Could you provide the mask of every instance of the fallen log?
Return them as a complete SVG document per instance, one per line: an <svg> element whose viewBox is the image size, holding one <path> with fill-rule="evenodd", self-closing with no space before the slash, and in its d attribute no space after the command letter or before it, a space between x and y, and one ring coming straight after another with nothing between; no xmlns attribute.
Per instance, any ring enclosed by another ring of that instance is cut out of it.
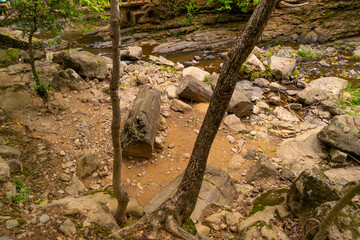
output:
<svg viewBox="0 0 360 240"><path fill-rule="evenodd" d="M123 152L123 155L139 157L150 158L151 156L154 145L154 141L158 124L158 120L160 111L160 92L149 85L145 85L140 90L135 100L132 108L126 121L123 133L122 134L121 140Z"/></svg>

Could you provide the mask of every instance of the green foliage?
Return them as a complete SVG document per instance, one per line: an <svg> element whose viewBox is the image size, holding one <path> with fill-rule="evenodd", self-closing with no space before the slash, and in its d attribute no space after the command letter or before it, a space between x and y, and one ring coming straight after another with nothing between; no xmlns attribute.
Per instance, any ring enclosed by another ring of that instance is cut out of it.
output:
<svg viewBox="0 0 360 240"><path fill-rule="evenodd" d="M229 11L233 9L231 8L235 5L240 8L241 11L243 12L247 12L246 6L247 6L251 3L253 3L255 5L259 3L259 0L234 0L236 1L230 0L208 0L207 5L214 4L217 6L216 11L220 12L223 11Z"/></svg>
<svg viewBox="0 0 360 240"><path fill-rule="evenodd" d="M273 189L263 194L259 197L255 199L253 208L250 212L249 215L253 215L254 214L258 211L262 211L266 206L273 206L277 205L281 203L285 200L286 192L287 194L288 189Z"/></svg>
<svg viewBox="0 0 360 240"><path fill-rule="evenodd" d="M203 82L204 80L204 83L211 87L212 80L209 76L205 76Z"/></svg>
<svg viewBox="0 0 360 240"><path fill-rule="evenodd" d="M188 219L182 226L181 228L190 233L193 235L195 235L197 232L195 225L196 221L195 223L190 219Z"/></svg>
<svg viewBox="0 0 360 240"><path fill-rule="evenodd" d="M32 190L31 192L30 187L24 186L24 183L21 178L25 176L23 175L19 175L15 176L16 181L12 184L15 186L17 193L15 194L11 194L10 196L13 203L17 204L27 200L26 199L32 194Z"/></svg>
<svg viewBox="0 0 360 240"><path fill-rule="evenodd" d="M103 239L107 239L111 234L111 230L107 229L109 228L98 226L100 225L95 224L94 226L95 230L97 233L102 235Z"/></svg>
<svg viewBox="0 0 360 240"><path fill-rule="evenodd" d="M49 92L50 88L45 81L41 81L37 80L36 83L35 87L34 89L36 93L41 93L39 94Z"/></svg>
<svg viewBox="0 0 360 240"><path fill-rule="evenodd" d="M360 60L360 55L353 55L352 58L354 60Z"/></svg>
<svg viewBox="0 0 360 240"><path fill-rule="evenodd" d="M359 86L355 86L353 81L348 81L348 87L340 94L338 98L334 99L334 102L340 107L346 110L347 108L353 109L358 106L360 105L360 88ZM347 112L348 114L356 116L357 115L352 112ZM347 98L344 97L345 93L349 93L347 94L351 96Z"/></svg>
<svg viewBox="0 0 360 240"><path fill-rule="evenodd" d="M316 52L314 52L309 49L300 49L302 50L298 50L294 52L301 57L309 58L311 59L317 56Z"/></svg>

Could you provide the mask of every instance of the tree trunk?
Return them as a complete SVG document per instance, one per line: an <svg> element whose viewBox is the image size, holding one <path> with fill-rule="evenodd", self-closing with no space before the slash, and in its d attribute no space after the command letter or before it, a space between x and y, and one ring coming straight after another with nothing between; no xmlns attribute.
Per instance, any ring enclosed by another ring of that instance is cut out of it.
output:
<svg viewBox="0 0 360 240"><path fill-rule="evenodd" d="M328 213L321 223L320 228L318 232L315 236L313 240L325 240L327 237L336 218L344 207L349 204L352 199L358 194L360 193L360 181L359 181L340 199Z"/></svg>
<svg viewBox="0 0 360 240"><path fill-rule="evenodd" d="M126 218L125 214L127 206L129 200L127 192L121 187L121 180L122 152L121 148L120 137L121 116L120 109L120 99L118 94L118 90L120 79L120 19L119 0L111 0L111 33L112 37L113 59L113 67L112 76L110 84L110 92L112 105L112 109L113 115L111 128L113 147L114 152L113 169L113 188L118 204L116 212L114 217L119 225L121 225L126 222Z"/></svg>
<svg viewBox="0 0 360 240"><path fill-rule="evenodd" d="M234 90L237 81L240 68L256 44L276 4L277 0L261 0L252 15L245 29L237 41L232 48L221 70L220 76L208 109L198 136L196 140L192 154L183 178L175 194L161 205L153 214L157 215L160 221L169 221L169 216L174 216L180 226L189 218L194 209L201 186L206 166L208 156L210 149Z"/></svg>
<svg viewBox="0 0 360 240"><path fill-rule="evenodd" d="M29 53L30 63L34 79L37 84L40 81L35 67L34 53L33 50L33 34L35 33L36 29L32 28L29 35Z"/></svg>
<svg viewBox="0 0 360 240"><path fill-rule="evenodd" d="M150 158L153 150L155 136L158 124L158 120L160 112L160 108L161 100L160 93L157 89L153 89L150 85L146 85L141 88L135 100L132 108L127 119L121 139L121 142L123 150L123 154L126 155L138 157Z"/></svg>

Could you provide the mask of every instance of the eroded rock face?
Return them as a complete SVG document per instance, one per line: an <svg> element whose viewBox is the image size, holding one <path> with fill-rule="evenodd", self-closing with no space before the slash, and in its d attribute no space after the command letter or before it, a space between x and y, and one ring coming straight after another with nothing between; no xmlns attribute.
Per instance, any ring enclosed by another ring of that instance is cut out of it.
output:
<svg viewBox="0 0 360 240"><path fill-rule="evenodd" d="M334 117L331 121L328 126L325 127L319 132L318 137L324 143L340 150L343 151L355 154L360 156L360 117L355 117L347 115L340 115Z"/></svg>
<svg viewBox="0 0 360 240"><path fill-rule="evenodd" d="M325 175L320 175L318 176L313 173L309 171L303 171L300 175L291 186L287 196L286 202L291 211L294 215L298 214L302 214L315 208L319 206L323 203L330 201L336 201L340 199L341 195L340 191L329 182Z"/></svg>
<svg viewBox="0 0 360 240"><path fill-rule="evenodd" d="M347 80L336 77L323 77L325 78L321 78L311 81L306 87L306 88L299 92L297 95L299 99L305 102L305 104L311 105L322 101L325 100L331 99L337 96L346 88L348 84Z"/></svg>
<svg viewBox="0 0 360 240"><path fill-rule="evenodd" d="M235 195L236 190L234 185L229 175L224 171L219 168L212 166L208 165L204 176L204 180L202 184L195 209L191 216L190 216L192 220L198 220L201 214L205 207L212 203L222 204L222 205L230 203L233 199ZM177 189L179 185L184 174L183 172L175 178L172 182L161 190L144 208L144 213L149 213L153 211L169 197L173 195Z"/></svg>

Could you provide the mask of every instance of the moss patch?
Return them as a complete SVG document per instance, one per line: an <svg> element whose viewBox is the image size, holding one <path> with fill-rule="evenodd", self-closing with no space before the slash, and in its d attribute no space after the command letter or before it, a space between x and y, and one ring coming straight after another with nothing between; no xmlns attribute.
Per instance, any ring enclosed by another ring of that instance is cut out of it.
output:
<svg viewBox="0 0 360 240"><path fill-rule="evenodd" d="M280 204L285 201L285 197L288 190L289 189L273 189L263 194L259 197L255 199L253 208L252 209L249 214L250 216L256 213L256 212L264 210L265 207L268 206L274 206Z"/></svg>

